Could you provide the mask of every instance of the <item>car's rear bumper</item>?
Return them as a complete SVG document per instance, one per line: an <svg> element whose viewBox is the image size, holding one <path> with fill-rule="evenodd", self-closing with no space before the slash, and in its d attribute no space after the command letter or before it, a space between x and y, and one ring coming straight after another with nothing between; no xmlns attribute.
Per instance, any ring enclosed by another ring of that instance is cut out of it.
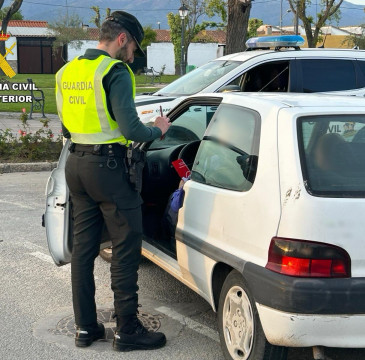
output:
<svg viewBox="0 0 365 360"><path fill-rule="evenodd" d="M261 266L251 263L245 263L243 274L248 283L250 289L256 302L273 309L288 313L298 314L337 315L342 316L342 314L353 315L365 315L365 278L301 278L288 276L273 272Z"/></svg>
<svg viewBox="0 0 365 360"><path fill-rule="evenodd" d="M321 346L351 348L365 348L365 315L318 315L289 313L273 309L256 303L261 322L266 338L271 344L290 347L300 347Z"/></svg>

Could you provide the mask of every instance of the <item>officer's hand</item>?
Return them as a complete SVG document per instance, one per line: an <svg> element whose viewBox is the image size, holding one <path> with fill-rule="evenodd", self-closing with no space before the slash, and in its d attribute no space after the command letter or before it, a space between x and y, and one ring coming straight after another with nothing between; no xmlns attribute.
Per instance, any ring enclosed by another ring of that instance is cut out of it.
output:
<svg viewBox="0 0 365 360"><path fill-rule="evenodd" d="M165 134L171 125L170 120L168 117L165 116L161 117L162 116L155 118L154 126L159 128L161 131L163 136Z"/></svg>

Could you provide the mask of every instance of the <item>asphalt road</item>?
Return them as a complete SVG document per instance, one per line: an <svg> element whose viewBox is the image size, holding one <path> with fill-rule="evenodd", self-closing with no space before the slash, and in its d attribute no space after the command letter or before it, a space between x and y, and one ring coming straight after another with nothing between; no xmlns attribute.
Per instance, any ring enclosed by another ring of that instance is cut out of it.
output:
<svg viewBox="0 0 365 360"><path fill-rule="evenodd" d="M223 358L217 338L216 317L206 302L189 289L149 261L144 260L141 265L139 278L141 311L145 314L150 314L153 319L159 319L161 330L166 333L168 341L166 346L162 349L149 352L134 352L120 354L112 351L110 341L98 342L86 349L74 348L73 338L62 334L62 327L72 315L70 276L69 265L59 268L53 264L48 252L44 228L41 227L41 216L44 211L44 191L49 172L40 173L16 173L0 175L0 358L5 360L20 359L38 360L47 359L122 359L155 360L171 359L198 360L218 360ZM99 309L112 309L112 294L110 287L109 265L99 257L96 262L95 271L97 291L96 301ZM326 349L326 355L333 360L356 360L365 359L365 350ZM311 349L290 349L288 360L312 360Z"/></svg>

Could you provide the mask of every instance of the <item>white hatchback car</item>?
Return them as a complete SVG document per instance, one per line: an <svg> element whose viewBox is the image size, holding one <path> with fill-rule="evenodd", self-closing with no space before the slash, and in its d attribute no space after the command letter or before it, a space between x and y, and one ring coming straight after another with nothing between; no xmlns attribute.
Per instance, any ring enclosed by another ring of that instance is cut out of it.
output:
<svg viewBox="0 0 365 360"><path fill-rule="evenodd" d="M365 348L365 248L362 240L365 230L365 101L360 98L319 95L289 94L285 95L228 93L197 96L186 99L169 114L173 124L164 139L138 145L147 152L142 195L144 199L143 212L144 237L142 254L205 298L218 313L218 324L222 348L226 359L259 360L286 360L287 348L317 346ZM58 265L68 263L72 243L68 223L69 204L67 190L62 172L67 154L65 147L58 169L53 172L48 185L45 221L50 252ZM169 206L170 195L178 188L180 180L170 163L182 158L191 170L191 179L184 184L185 197L176 222Z"/></svg>
<svg viewBox="0 0 365 360"><path fill-rule="evenodd" d="M165 114L169 111L183 99L188 96L199 93L225 92L230 91L253 92L282 92L311 93L315 92L362 96L365 96L365 51L346 49L301 49L297 46L303 41L303 37L292 35L256 38L248 40L251 51L247 51L224 56L207 63L173 82L157 92L147 95L138 95L135 100L139 116L143 122L148 122L150 118L159 114L161 105ZM293 48L285 48L290 43Z"/></svg>

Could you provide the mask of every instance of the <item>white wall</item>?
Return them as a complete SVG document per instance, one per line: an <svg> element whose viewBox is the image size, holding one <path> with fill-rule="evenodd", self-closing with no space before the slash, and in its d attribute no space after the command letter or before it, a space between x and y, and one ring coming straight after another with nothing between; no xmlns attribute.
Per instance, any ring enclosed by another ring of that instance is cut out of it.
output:
<svg viewBox="0 0 365 360"><path fill-rule="evenodd" d="M164 63L166 66L164 73L170 75L175 74L174 55L173 44L165 42L166 43L152 43L147 49L147 67L153 67L156 71L160 71ZM223 56L224 49L216 43L190 43L188 51L188 64L197 66L198 67L218 57Z"/></svg>
<svg viewBox="0 0 365 360"><path fill-rule="evenodd" d="M68 47L68 60L70 61L76 57L79 56L83 55L88 48L96 48L98 41L86 40L84 40L82 45L80 49L76 49L72 47L72 41L71 43Z"/></svg>
<svg viewBox="0 0 365 360"><path fill-rule="evenodd" d="M149 68L153 67L155 71L160 71L165 64L166 67L163 74L171 75L175 74L174 55L174 51L172 43L162 42L164 43L153 43L147 47L147 67Z"/></svg>
<svg viewBox="0 0 365 360"><path fill-rule="evenodd" d="M198 67L218 57L223 56L223 47L218 47L218 43L190 43L188 50L188 65L194 65Z"/></svg>
<svg viewBox="0 0 365 360"><path fill-rule="evenodd" d="M9 53L6 57L6 60L17 60L17 45L15 45L11 51L15 54L13 54ZM10 48L16 41L16 37L10 37L5 43L5 47L10 49Z"/></svg>

